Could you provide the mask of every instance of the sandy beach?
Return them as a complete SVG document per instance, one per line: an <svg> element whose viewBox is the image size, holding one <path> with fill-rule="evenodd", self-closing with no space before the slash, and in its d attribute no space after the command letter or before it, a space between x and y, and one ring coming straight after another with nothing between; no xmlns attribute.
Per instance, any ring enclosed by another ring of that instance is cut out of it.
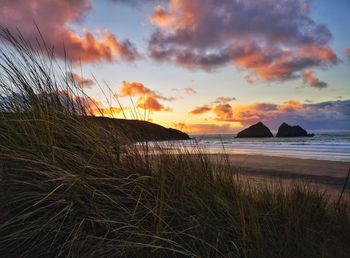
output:
<svg viewBox="0 0 350 258"><path fill-rule="evenodd" d="M248 176L255 179L259 178L270 179L275 178L289 181L294 179L301 180L312 183L327 191L333 195L340 192L344 184L350 166L350 162L330 161L324 160L304 159L257 155L240 155L237 154L228 156L230 161L241 175ZM346 190L348 197L350 194L350 186L348 183Z"/></svg>

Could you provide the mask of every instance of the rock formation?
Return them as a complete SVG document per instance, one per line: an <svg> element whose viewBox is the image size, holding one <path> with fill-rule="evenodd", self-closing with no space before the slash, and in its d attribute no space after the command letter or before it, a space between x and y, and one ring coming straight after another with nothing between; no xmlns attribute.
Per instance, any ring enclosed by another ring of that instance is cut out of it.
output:
<svg viewBox="0 0 350 258"><path fill-rule="evenodd" d="M298 125L294 126L291 126L286 123L282 123L282 124L279 128L276 137L312 137L315 135L313 134L308 134L307 131Z"/></svg>
<svg viewBox="0 0 350 258"><path fill-rule="evenodd" d="M269 129L269 128L265 126L262 122L260 122L258 123L253 125L243 130L237 134L236 138L244 138L257 137L255 138L262 137L273 137L273 135Z"/></svg>

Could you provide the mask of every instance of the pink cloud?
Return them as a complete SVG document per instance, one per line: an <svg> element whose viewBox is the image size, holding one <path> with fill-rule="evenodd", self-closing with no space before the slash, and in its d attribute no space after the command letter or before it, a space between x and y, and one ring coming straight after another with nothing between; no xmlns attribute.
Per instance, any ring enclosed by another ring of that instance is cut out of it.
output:
<svg viewBox="0 0 350 258"><path fill-rule="evenodd" d="M328 84L318 79L314 74L313 70L309 69L308 68L305 72L304 77L303 75L303 80L305 84L309 84L312 87L321 89L327 87L328 85Z"/></svg>
<svg viewBox="0 0 350 258"><path fill-rule="evenodd" d="M87 29L84 29L82 36L69 27L69 24L82 22L85 14L91 9L90 0L52 0L48 1L32 0L16 0L12 1L2 1L2 5L0 9L0 26L8 29L13 32L18 28L25 39L33 44L33 46L37 46L36 41L39 35L34 23L35 22L38 26L48 46L54 46L55 55L60 58L65 58L65 50L72 61L90 62L109 61L134 61L138 56L137 49L127 40L120 40L114 35L106 31L97 31L95 35Z"/></svg>
<svg viewBox="0 0 350 258"><path fill-rule="evenodd" d="M211 70L230 64L249 73L246 77L247 81L251 83L258 81L282 81L299 78L303 78L304 73L308 69L320 67L328 67L337 63L339 59L329 45L332 36L327 27L316 23L310 16L310 5L298 0L285 1L281 0L222 1L210 0L169 0L168 7L157 6L149 19L156 28L149 41L148 49L151 57L159 61L166 61L173 62L191 69L200 69Z"/></svg>
<svg viewBox="0 0 350 258"><path fill-rule="evenodd" d="M350 58L350 48L346 48L344 51L345 55Z"/></svg>

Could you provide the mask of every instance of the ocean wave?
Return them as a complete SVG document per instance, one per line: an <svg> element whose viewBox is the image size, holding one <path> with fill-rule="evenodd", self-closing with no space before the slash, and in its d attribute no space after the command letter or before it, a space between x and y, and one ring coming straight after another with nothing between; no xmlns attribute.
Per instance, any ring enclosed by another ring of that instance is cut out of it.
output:
<svg viewBox="0 0 350 258"><path fill-rule="evenodd" d="M210 153L216 153L243 154L266 155L312 159L329 160L350 162L350 133L328 133L324 134L320 134L315 137L302 138L302 137L292 138L250 138L240 139L234 138L234 135L218 136L213 135L207 136L194 137L192 140L182 141L173 141L152 143L156 146L177 149L183 148L196 149L200 149L205 152Z"/></svg>

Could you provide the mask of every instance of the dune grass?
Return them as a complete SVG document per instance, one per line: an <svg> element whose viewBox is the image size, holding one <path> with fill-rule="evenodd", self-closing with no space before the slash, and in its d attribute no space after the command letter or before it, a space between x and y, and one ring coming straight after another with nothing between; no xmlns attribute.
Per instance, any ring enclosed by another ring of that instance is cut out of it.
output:
<svg viewBox="0 0 350 258"><path fill-rule="evenodd" d="M3 28L0 34L3 41L0 51L0 181L0 257L256 257L347 257L350 252L350 220L347 201L335 203L325 194L305 184L300 183L290 184L253 185L237 175L223 154L210 158L199 150L193 151L184 149L177 154L164 149L151 150L146 145L136 146L128 142L127 136L88 122L85 118L89 114L86 108L89 99L66 75L68 70L55 60L52 50L39 39L37 45L32 45ZM48 57L42 57L43 50Z"/></svg>

